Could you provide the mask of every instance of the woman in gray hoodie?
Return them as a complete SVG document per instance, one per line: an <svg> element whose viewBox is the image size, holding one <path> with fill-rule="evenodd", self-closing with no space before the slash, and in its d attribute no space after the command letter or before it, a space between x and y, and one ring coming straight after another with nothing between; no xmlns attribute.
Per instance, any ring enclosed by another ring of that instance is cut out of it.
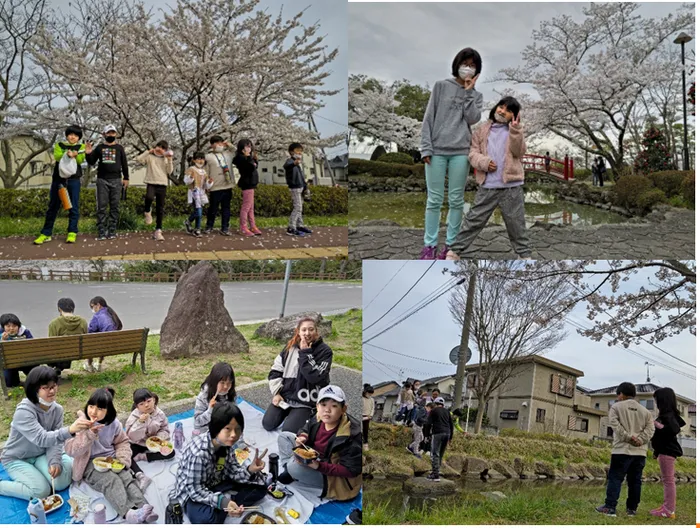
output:
<svg viewBox="0 0 700 528"><path fill-rule="evenodd" d="M43 365L32 368L24 384L26 397L18 404L11 423L10 434L2 453L0 460L12 481L0 481L0 495L29 500L33 498L45 498L51 494L51 482L53 478L56 492L65 489L70 485L72 476L72 459L63 453L63 443L78 432L89 428L93 422L80 418L69 426L63 427L64 412L62 406L56 403L58 376L53 368Z"/></svg>
<svg viewBox="0 0 700 528"><path fill-rule="evenodd" d="M452 77L438 82L434 85L423 120L420 150L425 166L426 183L428 195L426 204L424 246L420 258L425 260L444 259L455 240L460 229L464 206L464 193L469 166L468 158L471 140L471 126L480 121L484 95L474 89L481 70L482 62L479 53L471 48L465 48L458 53L452 62ZM446 175L448 175L448 194L449 210L447 218L447 232L446 245L438 255L437 246Z"/></svg>

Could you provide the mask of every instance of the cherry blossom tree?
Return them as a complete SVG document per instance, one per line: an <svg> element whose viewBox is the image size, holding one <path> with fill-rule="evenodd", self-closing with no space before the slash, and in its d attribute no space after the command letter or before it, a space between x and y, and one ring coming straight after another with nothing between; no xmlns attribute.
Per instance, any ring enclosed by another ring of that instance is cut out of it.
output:
<svg viewBox="0 0 700 528"><path fill-rule="evenodd" d="M401 86L383 83L375 79L370 79L362 75L350 75L348 85L348 125L360 135L371 137L381 142L388 143L395 143L401 148L410 150L417 149L420 143L421 122L411 117L399 115L395 112L400 103L396 98L396 90Z"/></svg>
<svg viewBox="0 0 700 528"><path fill-rule="evenodd" d="M624 146L630 127L630 116L643 97L646 91L668 75L668 65L659 52L666 40L680 30L694 30L694 5L684 4L677 12L661 18L645 19L636 14L639 4L612 2L607 3L593 3L583 10L586 19L578 23L569 16L560 16L543 23L533 33L533 42L522 51L523 66L502 69L497 80L532 85L539 97L526 108L529 125L541 133L551 133L569 141L584 152L604 156L616 175L629 157ZM677 61L671 67L678 70L681 66Z"/></svg>

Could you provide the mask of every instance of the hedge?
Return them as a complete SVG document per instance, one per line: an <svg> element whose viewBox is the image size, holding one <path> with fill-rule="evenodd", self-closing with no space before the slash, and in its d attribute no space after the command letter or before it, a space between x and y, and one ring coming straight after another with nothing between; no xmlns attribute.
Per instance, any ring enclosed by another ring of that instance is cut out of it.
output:
<svg viewBox="0 0 700 528"><path fill-rule="evenodd" d="M350 158L348 171L349 175L368 174L378 177L424 177L424 168L423 164L408 165L404 164L389 163L357 159Z"/></svg>
<svg viewBox="0 0 700 528"><path fill-rule="evenodd" d="M0 216L16 218L33 217L44 217L48 201L49 188L38 189L0 189ZM311 186L311 200L304 203L304 213L310 216L324 216L348 214L348 189L337 187ZM289 216L293 207L288 187L276 185L258 185L255 194L255 214L261 217L276 217ZM191 206L187 202L187 188L183 186L172 186L167 189L165 208L168 215L188 215L191 211ZM96 217L96 194L94 188L81 188L80 207L81 217ZM137 214L143 214L145 187L132 187L127 190L126 210L130 209ZM241 190L236 187L233 194L232 211L240 210L242 199Z"/></svg>
<svg viewBox="0 0 700 528"><path fill-rule="evenodd" d="M683 181L690 175L694 175L694 171L660 171L652 173L646 176L653 182L655 187L662 190L667 198L682 194Z"/></svg>
<svg viewBox="0 0 700 528"><path fill-rule="evenodd" d="M414 161L412 156L406 153L397 152L395 153L387 153L379 157L377 161L384 163L391 163L409 165L413 165Z"/></svg>
<svg viewBox="0 0 700 528"><path fill-rule="evenodd" d="M628 209L634 209L639 207L638 201L640 196L653 188L653 182L648 177L640 175L628 175L620 178L617 182L614 188L614 200L616 205L624 207Z"/></svg>
<svg viewBox="0 0 700 528"><path fill-rule="evenodd" d="M681 192L684 199L690 204L695 205L695 174L692 170L684 179L681 186Z"/></svg>

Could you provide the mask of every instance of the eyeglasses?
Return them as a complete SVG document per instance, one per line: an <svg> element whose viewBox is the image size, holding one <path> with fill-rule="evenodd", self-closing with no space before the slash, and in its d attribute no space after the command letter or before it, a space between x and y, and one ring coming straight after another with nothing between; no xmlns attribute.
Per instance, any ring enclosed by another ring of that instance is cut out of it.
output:
<svg viewBox="0 0 700 528"><path fill-rule="evenodd" d="M40 390L47 392L53 392L57 391L58 387L58 385L52 385L50 386L42 386L41 385Z"/></svg>

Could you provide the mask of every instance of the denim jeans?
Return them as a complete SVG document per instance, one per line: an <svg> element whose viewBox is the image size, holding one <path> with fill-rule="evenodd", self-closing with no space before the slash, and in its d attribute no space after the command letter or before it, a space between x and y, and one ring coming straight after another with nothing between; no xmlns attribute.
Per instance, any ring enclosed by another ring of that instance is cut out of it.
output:
<svg viewBox="0 0 700 528"><path fill-rule="evenodd" d="M71 201L72 206L68 213L69 218L68 233L78 233L79 209L79 203L81 184L80 179L69 179L58 181L54 179L52 182L49 193L49 203L45 217L45 222L40 234L47 236L51 236L57 215L62 206L61 202L58 195L58 191L61 186L65 186Z"/></svg>
<svg viewBox="0 0 700 528"><path fill-rule="evenodd" d="M231 492L231 498L238 506L252 506L263 499L267 492L266 487L262 486L250 485L229 481L225 481L210 489L214 492ZM185 513L192 524L223 524L228 516L227 512L223 510L211 507L210 505L197 502L191 500L187 500L184 506Z"/></svg>
<svg viewBox="0 0 700 528"><path fill-rule="evenodd" d="M297 462L294 457L293 450L296 446L295 440L297 434L289 432L280 432L278 439L278 451L280 459L279 462L281 467L284 467L294 480L306 486L318 489L320 496L324 487L324 475L318 471L310 468Z"/></svg>
<svg viewBox="0 0 700 528"><path fill-rule="evenodd" d="M196 221L195 225L195 229L201 229L201 224L203 212L203 209L200 207L195 207L194 206L193 211L189 217L189 222L191 222Z"/></svg>
<svg viewBox="0 0 700 528"><path fill-rule="evenodd" d="M27 500L34 498L47 498L51 493L51 477L48 471L49 467L46 455L42 455L38 457L12 461L2 465L13 481L0 481L0 495ZM54 481L56 492L66 489L71 484L73 459L64 453L62 459L62 472Z"/></svg>
<svg viewBox="0 0 700 528"><path fill-rule="evenodd" d="M642 475L646 460L646 456L637 456L618 454L612 454L611 461L608 477L605 506L616 509L623 481L627 478L628 488L628 496L626 505L627 509L634 510L638 508L641 499L642 479Z"/></svg>

